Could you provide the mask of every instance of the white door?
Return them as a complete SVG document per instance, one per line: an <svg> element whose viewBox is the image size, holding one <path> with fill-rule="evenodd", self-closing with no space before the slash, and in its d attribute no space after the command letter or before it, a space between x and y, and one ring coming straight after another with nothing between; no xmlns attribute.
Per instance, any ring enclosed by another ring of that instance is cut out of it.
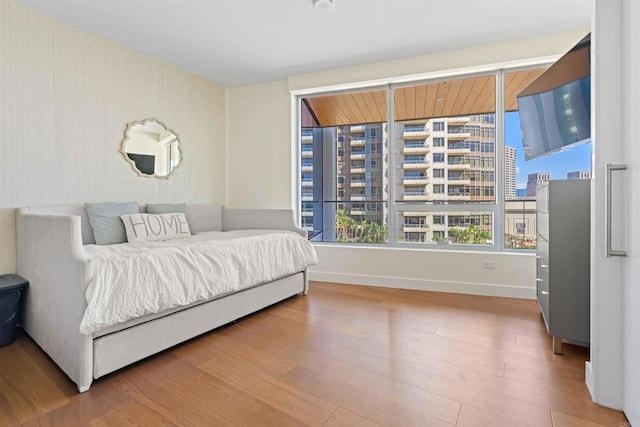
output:
<svg viewBox="0 0 640 427"><path fill-rule="evenodd" d="M638 140L640 125L640 32L640 0L592 0L593 11L592 30L592 82L593 156L591 253L591 356L586 368L586 381L594 401L602 405L618 409L622 408L633 427L640 427L640 144ZM611 191L607 191L606 168L608 164L625 164L627 169L613 171ZM626 252L626 257L608 256L604 248L608 246L615 251Z"/></svg>
<svg viewBox="0 0 640 427"><path fill-rule="evenodd" d="M622 38L622 97L623 145L622 149L623 161L628 166L624 173L624 183L623 188L625 204L626 237L625 242L627 255L623 261L623 267L622 357L623 409L632 426L640 426L640 220L640 145L637 138L640 120L640 84L637 79L640 72L640 30L638 24L640 20L640 3L636 0L624 0L622 6L623 25Z"/></svg>

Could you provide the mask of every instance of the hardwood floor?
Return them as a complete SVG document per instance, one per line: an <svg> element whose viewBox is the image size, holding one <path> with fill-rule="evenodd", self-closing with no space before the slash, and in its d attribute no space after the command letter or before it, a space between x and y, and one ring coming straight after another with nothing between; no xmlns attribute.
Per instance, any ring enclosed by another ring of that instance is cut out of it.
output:
<svg viewBox="0 0 640 427"><path fill-rule="evenodd" d="M0 349L0 425L55 426L206 425L269 426L492 426L626 426L624 414L592 403L584 382L584 362L588 357L588 349L563 344L564 356L554 355L535 301L319 283L312 283L308 297L296 297L95 381L88 393L78 394L74 385L26 334L20 333L15 344Z"/></svg>

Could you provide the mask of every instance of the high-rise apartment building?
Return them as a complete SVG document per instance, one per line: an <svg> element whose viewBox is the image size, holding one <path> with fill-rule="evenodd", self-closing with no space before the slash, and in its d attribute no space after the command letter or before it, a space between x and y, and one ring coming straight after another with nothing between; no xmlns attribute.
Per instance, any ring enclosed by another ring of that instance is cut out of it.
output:
<svg viewBox="0 0 640 427"><path fill-rule="evenodd" d="M504 167L505 173L504 177L505 181L505 200L514 200L517 198L516 191L516 154L517 152L515 148L509 146L505 146L505 156L504 160L505 168Z"/></svg>
<svg viewBox="0 0 640 427"><path fill-rule="evenodd" d="M309 231L322 232L322 240L340 240L345 215L354 223L375 223L386 229L388 225L388 173L395 173L394 201L408 207L454 203L495 202L495 117L492 113L467 116L414 120L394 123L395 141L393 159L388 158L386 123L376 123L302 129L301 140L302 226ZM481 213L413 210L404 208L396 219L398 240L408 242L436 242L451 238L454 230L463 230L472 225L492 235L493 215ZM393 160L393 171L389 166Z"/></svg>
<svg viewBox="0 0 640 427"><path fill-rule="evenodd" d="M322 149L322 129L302 129L301 134L301 227L309 232L322 229L322 213L320 208L322 196L322 190L321 179L322 181L321 165L319 170L314 170L314 153L321 153Z"/></svg>
<svg viewBox="0 0 640 427"><path fill-rule="evenodd" d="M591 179L591 171L574 171L576 172L571 172L567 173L567 179Z"/></svg>
<svg viewBox="0 0 640 427"><path fill-rule="evenodd" d="M320 239L327 241L335 241L340 233L339 226L336 222L336 215L345 215L355 222L367 221L371 223L386 224L386 183L385 174L387 166L385 142L387 138L385 130L386 124L379 123L319 128L302 128L301 136L301 224L311 237L318 235Z"/></svg>
<svg viewBox="0 0 640 427"><path fill-rule="evenodd" d="M338 209L342 209L352 218L357 221L370 221L381 223L385 216L385 207L383 202L385 198L384 173L386 169L386 162L384 162L384 143L386 136L384 129L385 125L381 123L373 123L336 127L337 137L337 193Z"/></svg>
<svg viewBox="0 0 640 427"><path fill-rule="evenodd" d="M527 182L527 197L535 197L537 193L537 188L541 185L550 180L550 174L546 172L542 173L537 173L529 174Z"/></svg>
<svg viewBox="0 0 640 427"><path fill-rule="evenodd" d="M395 123L395 180L394 199L409 204L424 202L434 204L495 201L495 116L491 114L416 120ZM449 231L453 228L465 228L472 224L486 231L492 231L492 216L488 214L455 213L409 210L404 211L397 220L397 235L399 240L409 242L430 242L444 240L451 237Z"/></svg>

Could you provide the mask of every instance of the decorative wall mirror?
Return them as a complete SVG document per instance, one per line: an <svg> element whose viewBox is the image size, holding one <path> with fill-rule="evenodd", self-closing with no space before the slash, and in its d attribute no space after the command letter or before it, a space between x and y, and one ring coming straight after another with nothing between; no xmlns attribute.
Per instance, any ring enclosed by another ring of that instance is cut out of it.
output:
<svg viewBox="0 0 640 427"><path fill-rule="evenodd" d="M139 176L161 178L168 178L182 161L182 155L179 145L178 137L172 130L156 119L150 118L144 120L127 124L120 151L125 159Z"/></svg>

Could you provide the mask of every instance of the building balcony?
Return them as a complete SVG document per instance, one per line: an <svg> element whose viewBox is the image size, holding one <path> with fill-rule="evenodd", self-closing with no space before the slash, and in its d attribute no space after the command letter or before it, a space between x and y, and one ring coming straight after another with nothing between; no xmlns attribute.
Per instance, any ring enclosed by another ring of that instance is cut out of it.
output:
<svg viewBox="0 0 640 427"><path fill-rule="evenodd" d="M350 215L355 216L363 216L365 215L365 211L360 209L351 209L350 211Z"/></svg>
<svg viewBox="0 0 640 427"><path fill-rule="evenodd" d="M405 154L426 154L430 152L431 150L429 145L425 144L421 145L404 145L402 153Z"/></svg>
<svg viewBox="0 0 640 427"><path fill-rule="evenodd" d="M355 126L350 126L350 131L351 133L355 133L364 132L366 127L364 126L366 125L353 125Z"/></svg>
<svg viewBox="0 0 640 427"><path fill-rule="evenodd" d="M430 181L429 178L425 176L426 177L404 177L403 180L403 184L406 185L428 185Z"/></svg>
<svg viewBox="0 0 640 427"><path fill-rule="evenodd" d="M449 163L447 164L447 168L450 170L468 170L470 169L470 165L469 163L465 163L459 162L461 163Z"/></svg>
<svg viewBox="0 0 640 427"><path fill-rule="evenodd" d="M403 136L401 137L405 140L425 140L430 134L430 132L424 128L420 129L409 129L405 128L403 131Z"/></svg>
<svg viewBox="0 0 640 427"><path fill-rule="evenodd" d="M457 126L462 126L466 125L470 123L470 117L461 116L459 117L449 118L448 120L448 124L450 127Z"/></svg>
<svg viewBox="0 0 640 427"><path fill-rule="evenodd" d="M350 197L350 201L364 201L366 200L366 196L363 194L351 194Z"/></svg>
<svg viewBox="0 0 640 427"><path fill-rule="evenodd" d="M305 217L312 217L314 213L312 212L314 211L304 211L304 209L301 213L302 216Z"/></svg>
<svg viewBox="0 0 640 427"><path fill-rule="evenodd" d="M313 181L302 181L301 184L302 188L312 188L313 186Z"/></svg>
<svg viewBox="0 0 640 427"><path fill-rule="evenodd" d="M313 166L311 165L302 165L301 168L301 172L313 172Z"/></svg>
<svg viewBox="0 0 640 427"><path fill-rule="evenodd" d="M351 168L350 171L351 174L366 173L366 168L362 168L354 167L356 168Z"/></svg>
<svg viewBox="0 0 640 427"><path fill-rule="evenodd" d="M429 162L425 160L426 161L415 161L407 162L405 161L402 166L404 170L424 170L429 168Z"/></svg>
<svg viewBox="0 0 640 427"><path fill-rule="evenodd" d="M307 135L303 134L302 136L301 134L301 143L306 144L312 143L313 141L313 135Z"/></svg>
<svg viewBox="0 0 640 427"><path fill-rule="evenodd" d="M301 153L301 157L304 158L312 158L313 156L313 150L302 150Z"/></svg>
<svg viewBox="0 0 640 427"><path fill-rule="evenodd" d="M457 178L448 178L447 181L449 185L469 185L471 184L471 180L468 178L461 178L455 177Z"/></svg>
<svg viewBox="0 0 640 427"><path fill-rule="evenodd" d="M469 154L471 150L467 147L468 148L457 147L459 148L448 148L447 151L448 154L453 155L459 154L460 155Z"/></svg>
<svg viewBox="0 0 640 427"><path fill-rule="evenodd" d="M302 193L301 196L302 201L314 201L313 194L306 194Z"/></svg>
<svg viewBox="0 0 640 427"><path fill-rule="evenodd" d="M455 141L469 139L472 135L468 132L461 133L463 132L457 133L458 132L453 133L449 131L447 134L447 137L449 141Z"/></svg>
<svg viewBox="0 0 640 427"><path fill-rule="evenodd" d="M429 226L425 224L423 225L411 225L405 224L403 228L403 232L410 232L414 233L419 232L425 233L429 231Z"/></svg>
<svg viewBox="0 0 640 427"><path fill-rule="evenodd" d="M365 146L366 142L366 139L361 138L357 138L355 139L351 139L350 142L350 146L352 147L356 147Z"/></svg>
<svg viewBox="0 0 640 427"><path fill-rule="evenodd" d="M350 187L353 188L362 188L366 186L366 182L364 181L351 181L350 183Z"/></svg>
<svg viewBox="0 0 640 427"><path fill-rule="evenodd" d="M403 200L406 201L428 201L431 199L429 193L425 192L405 192L403 196Z"/></svg>
<svg viewBox="0 0 640 427"><path fill-rule="evenodd" d="M364 153L351 153L350 155L350 159L353 160L365 160L366 158L366 154Z"/></svg>
<svg viewBox="0 0 640 427"><path fill-rule="evenodd" d="M447 196L447 200L452 201L464 201L471 200L471 196L469 194L465 195L463 194L448 194Z"/></svg>

